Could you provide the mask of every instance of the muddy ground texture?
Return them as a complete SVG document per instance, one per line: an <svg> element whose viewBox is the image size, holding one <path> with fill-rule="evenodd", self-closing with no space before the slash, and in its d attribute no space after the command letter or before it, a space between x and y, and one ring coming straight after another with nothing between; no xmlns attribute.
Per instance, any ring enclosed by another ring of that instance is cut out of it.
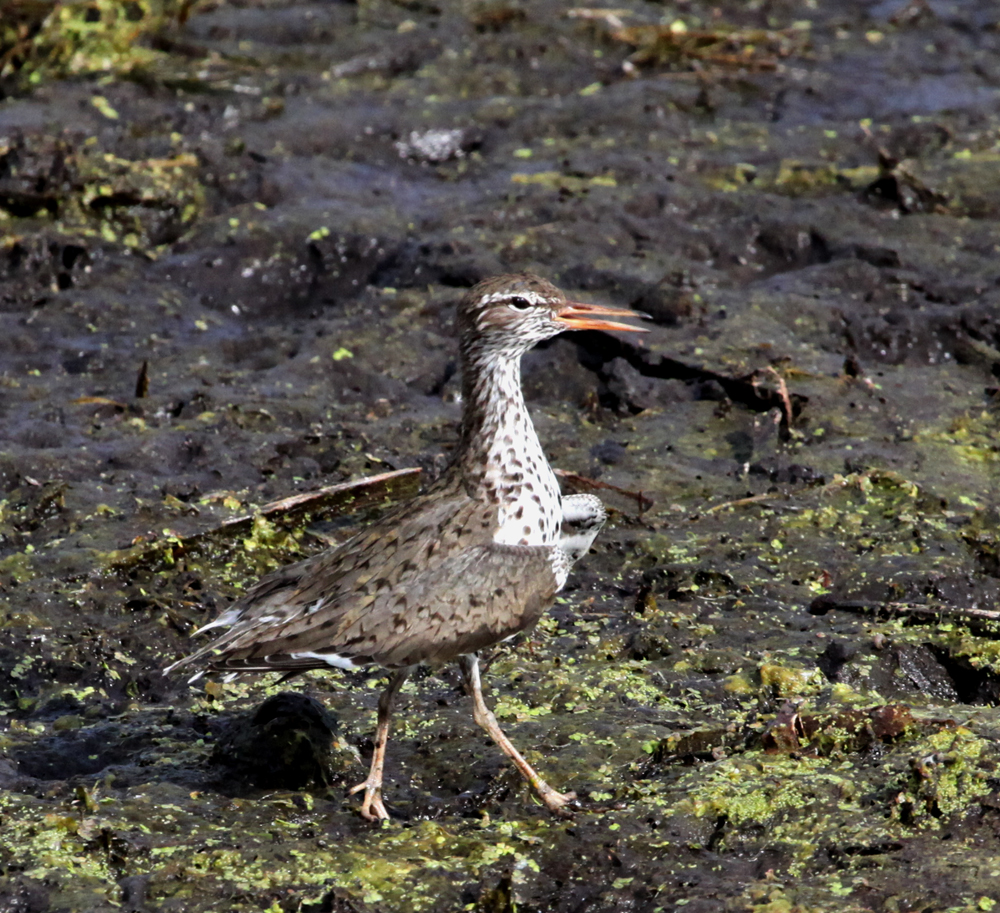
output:
<svg viewBox="0 0 1000 913"><path fill-rule="evenodd" d="M0 909L15 911L193 910L990 911L1000 900L1000 627L995 620L1000 586L1000 30L995 2L617 3L615 11L574 10L558 2L91 3L7 3L0 60L0 695ZM653 317L645 338L569 334L525 357L525 382L541 437L569 489L602 493L614 518L535 633L488 656L487 693L508 733L555 786L580 794L572 820L547 815L476 726L454 669L431 670L406 687L387 763L388 826L362 821L344 788L365 775L380 672L189 684L158 670L193 647L190 634L263 572L342 538L445 465L459 413L452 314L462 290L486 274L531 269L592 300L641 308ZM272 501L337 484L345 487L293 507Z"/></svg>

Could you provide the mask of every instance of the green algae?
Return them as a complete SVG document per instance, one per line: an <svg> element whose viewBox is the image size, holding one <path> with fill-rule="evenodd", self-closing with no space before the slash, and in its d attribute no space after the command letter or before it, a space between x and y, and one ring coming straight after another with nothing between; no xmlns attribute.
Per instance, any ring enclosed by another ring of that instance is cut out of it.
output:
<svg viewBox="0 0 1000 913"><path fill-rule="evenodd" d="M940 817L955 814L974 806L978 800L991 792L991 780L999 769L992 740L985 739L962 725L933 732L915 743L907 746L909 752L908 775L899 792L892 798L891 807L893 816L915 826L937 828Z"/></svg>
<svg viewBox="0 0 1000 913"><path fill-rule="evenodd" d="M544 619L533 655L504 649L488 671L489 696L515 740L555 784L580 790L588 802L577 814L577 823L655 858L662 879L683 866L675 857L683 848L668 841L655 850L648 834L635 832L635 821L657 816L687 830L703 824L719 851L751 852L780 846L779 876L806 879L795 896L841 894L848 905L861 874L823 875L826 846L816 839L836 825L838 844L877 848L919 834L938 835L952 817L969 813L987 793L996 755L989 738L948 724L926 723L885 746L880 765L862 765L856 737L848 727L830 726L793 756L760 751L739 734L766 731L774 716L769 704L775 694L860 704L864 694L822 682L794 644L770 648L764 662L745 644L722 659L703 656L705 639L726 637L726 621L711 611L713 597L705 587L684 592L687 603L660 596L644 602L644 614L554 618ZM154 865L149 896L196 904L224 889L243 897L232 909L250 908L290 889L305 901L316 901L334 888L378 908L433 909L462 884L476 884L501 869L514 869L515 893L535 890L548 867L549 847L565 840L560 822L512 815L505 805L506 820L393 823L342 845L320 845L323 831L346 807L341 800L304 794L226 801L203 791L171 802L162 794L142 823ZM53 820L48 833L17 831L35 862L30 871L69 893L72 873L80 871L82 889L113 894L113 877L150 866L139 857L114 869ZM871 524L891 530L906 510L915 513L902 527L921 522L912 506L922 494L904 478L875 476L805 493L825 509L865 515L854 535L871 536ZM433 738L441 726L439 712L417 699L429 686L413 682L389 750L419 782L444 782L455 758L452 745L440 759L408 750L409 740ZM306 680L334 695L343 720L361 732L373 728L374 700L385 680L373 676L360 687L345 691L335 677L315 675ZM194 703L199 713L252 704L280 687L267 679L228 684L217 697L207 692ZM656 625L683 663L628 658L627 628L636 623ZM731 662L743 663L741 704L722 704L688 679ZM658 742L658 727L615 719L627 702L638 702L692 735L698 722L711 724L700 740ZM296 547L296 538L266 522L257 522L238 545L255 553ZM139 832L137 822L100 804L101 827L125 839ZM835 530L822 517L769 513L767 520L800 529ZM877 628L896 641L928 637L896 621ZM481 743L465 709L463 740L478 740L473 757L492 757L496 748ZM163 764L185 763L185 753L166 743ZM571 633L578 648L568 657L552 646ZM757 909L781 899L761 884ZM234 585L249 566L242 558L231 565ZM621 892L629 892L628 874L608 879ZM689 765L677 764L678 751L688 757L717 757ZM386 782L390 804L403 786ZM601 809L607 802L624 803L625 811Z"/></svg>
<svg viewBox="0 0 1000 913"><path fill-rule="evenodd" d="M156 51L144 40L162 31L167 25L186 18L193 0L134 0L126 4L109 0L71 0L67 2L28 2L24 0L13 0L5 6L5 14L0 25L0 78L15 77L33 86L49 79L80 75L105 74L128 76L150 68L167 57L162 51Z"/></svg>
<svg viewBox="0 0 1000 913"><path fill-rule="evenodd" d="M773 689L777 696L787 698L816 694L823 690L826 683L822 673L814 666L809 666L786 659L782 662L770 662L762 664L758 669L762 687Z"/></svg>
<svg viewBox="0 0 1000 913"><path fill-rule="evenodd" d="M937 631L941 643L946 646L951 656L967 660L973 669L985 671L995 674L1000 674L1000 621L994 620L991 625L993 632L991 636L982 636L971 633L961 625L943 624L938 626Z"/></svg>
<svg viewBox="0 0 1000 913"><path fill-rule="evenodd" d="M32 191L20 193L21 201L7 205L36 208L33 216L49 226L50 243L78 246L87 244L120 246L155 258L199 221L205 209L205 193L196 156L182 151L165 158L129 159L98 149L94 135L77 145L57 137L32 135L0 138L0 165L13 172ZM145 422L138 416L128 416L121 426L140 435L145 429ZM16 249L28 241L13 231L7 239L8 249ZM124 409L110 399L103 402Z"/></svg>
<svg viewBox="0 0 1000 913"><path fill-rule="evenodd" d="M511 175L511 182L520 185L539 185L546 188L572 194L586 193L590 188L601 187L617 187L614 176L608 175L602 175L587 177L563 174L555 171L524 173L516 172ZM514 250L529 242L529 237L525 235L517 235L509 243Z"/></svg>
<svg viewBox="0 0 1000 913"><path fill-rule="evenodd" d="M767 843L779 843L791 853L788 872L800 874L821 849L816 844L816 834L825 832L830 821L837 820L841 844L895 841L912 829L940 829L940 818L972 808L989 790L988 780L997 765L984 740L961 728L938 731L899 743L882 767L897 778L898 788L881 788L875 806L871 805L872 789L880 777L873 772L861 773L849 753L832 758L747 751L713 762L695 773L682 775L673 787L682 791L684 808L693 815L724 821L727 829L724 841L743 845L758 828Z"/></svg>
<svg viewBox="0 0 1000 913"><path fill-rule="evenodd" d="M59 216L59 227L68 234L78 233L151 253L162 250L188 230L200 219L205 205L205 193L199 177L199 163L194 155L183 153L167 158L132 161L110 154L85 151L74 159L76 192L65 198Z"/></svg>
<svg viewBox="0 0 1000 913"><path fill-rule="evenodd" d="M299 804L281 796L257 802L252 819L243 821L241 844L251 841L250 848L233 843L229 827L198 824L193 831L187 830L200 800L193 795L183 806L160 802L150 810L143 827L144 854L116 859L107 848L113 834L125 845L136 837L135 822L118 816L115 801L100 799L92 815L85 808L61 814L43 813L7 799L0 799L6 846L17 846L23 860L32 860L25 876L45 881L67 901L77 892L104 890L106 898L115 897L115 881L132 871L141 871L152 859L157 867L152 879L153 895L195 899L224 884L254 897L294 885L306 898L336 886L345 888L366 903L385 903L396 909L432 910L449 891L455 879L474 881L493 865L512 866L532 874L540 871L535 857L551 826L501 822L494 824L424 822L410 826L391 825L375 830L349 848L316 837L327 809L326 802L314 812L311 803ZM282 821L281 810L293 816ZM233 811L247 810L239 802Z"/></svg>
<svg viewBox="0 0 1000 913"><path fill-rule="evenodd" d="M48 805L41 803L26 804L24 797L0 796L0 813L4 836L4 865L19 864L27 877L40 880L51 878L66 883L78 883L78 890L94 889L113 893L114 876L103 853L94 850L89 838L99 826L96 820L68 810L61 813L50 811Z"/></svg>
<svg viewBox="0 0 1000 913"><path fill-rule="evenodd" d="M32 549L8 555L0 559L0 572L19 583L25 583L34 578L37 572L35 568L36 562L33 547Z"/></svg>

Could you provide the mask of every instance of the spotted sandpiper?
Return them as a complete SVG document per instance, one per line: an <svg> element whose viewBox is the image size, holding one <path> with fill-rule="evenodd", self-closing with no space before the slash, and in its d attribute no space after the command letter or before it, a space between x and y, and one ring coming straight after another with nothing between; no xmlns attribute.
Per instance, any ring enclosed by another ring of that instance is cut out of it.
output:
<svg viewBox="0 0 1000 913"><path fill-rule="evenodd" d="M635 330L640 328L605 318L638 316L633 311L572 301L550 283L529 273L488 278L469 290L458 305L463 413L459 445L450 467L426 492L382 518L341 545L264 577L219 617L201 629L228 628L219 638L166 669L201 663L214 672L272 671L289 673L320 668L352 669L375 663L391 673L379 701L375 748L368 777L350 792L365 791L360 814L371 820L389 818L381 795L384 759L393 700L416 666L457 660L472 698L474 719L510 758L544 804L557 813L576 796L555 791L533 769L506 737L483 698L476 652L531 628L555 599L575 561L588 550L607 516L600 500L591 494L562 497L529 415L521 390L520 359L534 344L568 329Z"/></svg>

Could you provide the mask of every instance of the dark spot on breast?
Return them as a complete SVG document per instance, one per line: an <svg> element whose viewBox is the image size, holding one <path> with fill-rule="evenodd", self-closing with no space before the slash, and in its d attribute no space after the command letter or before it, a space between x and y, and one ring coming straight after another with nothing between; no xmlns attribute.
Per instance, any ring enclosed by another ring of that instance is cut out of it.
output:
<svg viewBox="0 0 1000 913"><path fill-rule="evenodd" d="M532 527L529 525L525 525L523 528L523 532L525 536L530 536L530 535L532 531Z"/></svg>
<svg viewBox="0 0 1000 913"><path fill-rule="evenodd" d="M520 520L523 516L524 512L524 505L519 504L516 511L514 516L516 520Z"/></svg>

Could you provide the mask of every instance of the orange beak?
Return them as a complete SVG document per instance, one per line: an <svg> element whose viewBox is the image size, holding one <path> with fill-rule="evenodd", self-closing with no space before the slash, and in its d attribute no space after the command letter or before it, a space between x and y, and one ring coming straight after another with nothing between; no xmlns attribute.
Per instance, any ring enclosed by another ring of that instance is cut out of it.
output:
<svg viewBox="0 0 1000 913"><path fill-rule="evenodd" d="M596 315L605 315L619 317L643 318L648 316L641 312L625 309L572 301L567 301L558 311L554 319L568 328L580 330L587 329L641 332L649 332L646 328L609 320L599 319Z"/></svg>

